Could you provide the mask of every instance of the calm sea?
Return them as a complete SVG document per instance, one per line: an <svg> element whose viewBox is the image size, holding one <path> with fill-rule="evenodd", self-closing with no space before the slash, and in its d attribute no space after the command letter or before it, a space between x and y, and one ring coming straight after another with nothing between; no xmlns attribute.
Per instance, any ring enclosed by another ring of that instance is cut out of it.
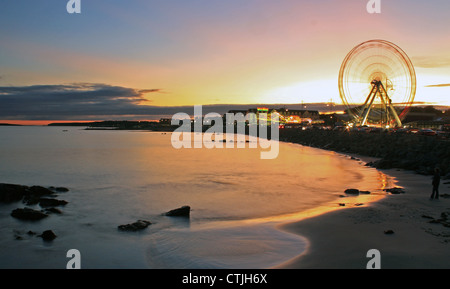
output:
<svg viewBox="0 0 450 289"><path fill-rule="evenodd" d="M0 204L0 268L65 268L67 261L66 252L70 249L77 249L81 252L82 268L254 268L274 266L302 252L306 246L304 239L251 220L278 216L310 210L337 201L347 187L375 191L381 189L386 179L379 172L347 157L330 152L288 143L281 143L278 158L271 160L260 160L260 149L174 149L171 144L171 134L158 132L90 130L70 127L25 127L0 127L0 182L26 185L61 186L69 188L69 192L59 194L57 198L70 202L62 209L63 215L53 215L38 222L19 221L9 216L12 209L26 206L22 203ZM148 229L137 233L119 232L116 226L133 222L139 219L147 220L153 223ZM163 213L184 205L192 206L190 220L162 216ZM50 244L36 237L26 234L29 230L39 232L52 229L58 237Z"/></svg>

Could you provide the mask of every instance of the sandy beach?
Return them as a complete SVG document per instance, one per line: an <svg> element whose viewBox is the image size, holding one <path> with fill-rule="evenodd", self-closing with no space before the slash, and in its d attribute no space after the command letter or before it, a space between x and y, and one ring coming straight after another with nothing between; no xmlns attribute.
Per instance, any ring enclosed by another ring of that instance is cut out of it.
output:
<svg viewBox="0 0 450 289"><path fill-rule="evenodd" d="M441 223L430 223L430 221L440 219L443 212L450 214L450 199L442 197L438 200L430 200L431 188L431 176L419 175L413 172L390 169L382 172L396 179L396 186L404 188L405 194L392 194L381 200L365 206L334 211L320 216L281 225L280 229L306 237L309 242L307 249L303 254L276 267L286 269L314 268L341 269L365 269L370 258L366 257L368 250L377 249L381 254L381 269L416 269L450 268L450 228L445 226ZM440 194L448 194L450 185L445 183L449 180L441 180ZM389 230L393 230L393 234L385 234Z"/></svg>

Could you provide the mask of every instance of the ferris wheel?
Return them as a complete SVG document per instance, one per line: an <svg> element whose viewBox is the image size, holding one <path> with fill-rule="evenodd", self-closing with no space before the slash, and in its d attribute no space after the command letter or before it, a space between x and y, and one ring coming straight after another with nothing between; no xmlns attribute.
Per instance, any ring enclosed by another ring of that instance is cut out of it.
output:
<svg viewBox="0 0 450 289"><path fill-rule="evenodd" d="M371 40L359 44L348 53L341 66L339 76L339 88L340 96L355 124L360 126L367 125L390 127L402 125L402 121L405 117L413 103L416 91L416 77L413 65L405 52L393 43L383 40Z"/></svg>

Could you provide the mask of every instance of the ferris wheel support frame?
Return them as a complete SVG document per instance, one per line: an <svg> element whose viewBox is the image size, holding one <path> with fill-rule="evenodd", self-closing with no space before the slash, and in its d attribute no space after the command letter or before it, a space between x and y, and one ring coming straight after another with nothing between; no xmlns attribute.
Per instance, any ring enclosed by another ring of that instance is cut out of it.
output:
<svg viewBox="0 0 450 289"><path fill-rule="evenodd" d="M378 94L385 108L386 115L386 119L388 122L390 118L388 115L390 112L394 118L395 122L398 127L402 127L402 123L395 109L392 105L392 102L388 95L388 94L382 82L378 80L371 81L372 87L371 91L367 97L363 106L360 113L356 119L356 122L360 122L361 126L363 126L366 124L368 116L372 107L374 100Z"/></svg>

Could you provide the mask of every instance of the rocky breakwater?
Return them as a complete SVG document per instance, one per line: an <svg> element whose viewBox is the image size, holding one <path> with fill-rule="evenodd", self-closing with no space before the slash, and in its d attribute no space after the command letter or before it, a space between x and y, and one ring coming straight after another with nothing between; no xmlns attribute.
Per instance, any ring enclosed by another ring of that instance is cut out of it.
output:
<svg viewBox="0 0 450 289"><path fill-rule="evenodd" d="M420 174L429 175L433 173L435 167L439 167L444 178L450 179L450 139L441 138L438 136L431 136L412 134L383 132L335 131L314 129L308 130L288 129L284 129L280 131L280 140L333 151L346 154L356 154L376 158L379 160L366 164L379 169L386 169L397 168L414 171Z"/></svg>

